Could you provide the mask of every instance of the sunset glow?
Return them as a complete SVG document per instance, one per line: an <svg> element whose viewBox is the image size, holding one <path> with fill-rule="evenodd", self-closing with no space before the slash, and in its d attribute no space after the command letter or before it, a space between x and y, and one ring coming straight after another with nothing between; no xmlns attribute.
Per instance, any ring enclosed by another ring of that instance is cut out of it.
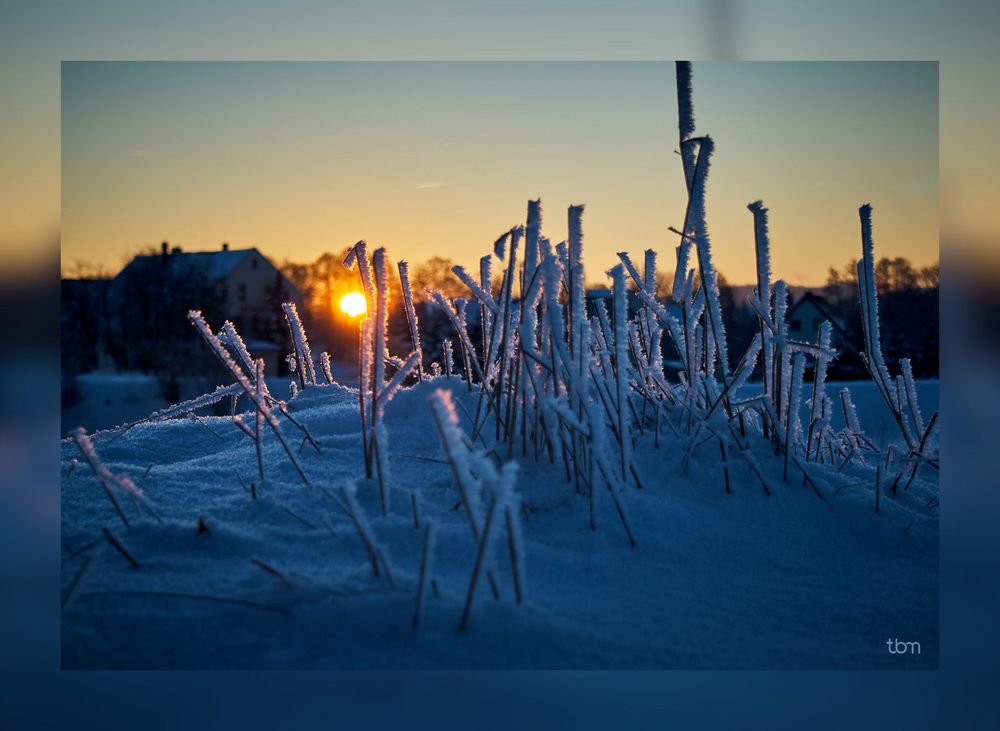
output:
<svg viewBox="0 0 1000 731"><path fill-rule="evenodd" d="M351 317L357 317L366 313L366 302L363 294L356 292L352 292L343 296L340 301L340 307L341 311Z"/></svg>

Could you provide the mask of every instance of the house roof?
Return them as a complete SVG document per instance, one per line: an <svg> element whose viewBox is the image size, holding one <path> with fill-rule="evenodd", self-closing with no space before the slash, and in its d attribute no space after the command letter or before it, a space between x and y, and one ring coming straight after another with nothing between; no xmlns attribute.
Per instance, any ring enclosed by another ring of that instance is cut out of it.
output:
<svg viewBox="0 0 1000 731"><path fill-rule="evenodd" d="M174 251L167 254L137 255L115 278L121 277L154 265L162 266L166 262L171 274L178 275L194 271L202 274L212 284L224 279L245 259L254 252L265 259L254 247L249 249L224 250L201 252L184 252Z"/></svg>

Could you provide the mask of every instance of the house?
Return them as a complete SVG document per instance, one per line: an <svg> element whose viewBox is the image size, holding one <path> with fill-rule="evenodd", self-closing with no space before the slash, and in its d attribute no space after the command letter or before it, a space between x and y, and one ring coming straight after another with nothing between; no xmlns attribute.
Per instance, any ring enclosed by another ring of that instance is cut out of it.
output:
<svg viewBox="0 0 1000 731"><path fill-rule="evenodd" d="M202 309L211 326L217 330L227 320L231 321L243 337L252 355L265 358L265 371L277 375L283 368L282 355L286 350L287 331L281 306L285 302L293 302L301 308L303 299L299 291L275 265L256 248L232 249L224 242L217 251L186 252L164 242L159 253L134 257L110 283L112 316L124 342L144 336L149 328L160 333L159 340L174 341L177 324L189 329L186 316L189 309ZM144 363L132 364L144 368Z"/></svg>
<svg viewBox="0 0 1000 731"><path fill-rule="evenodd" d="M844 324L824 298L810 291L805 291L801 297L792 304L787 313L786 317L789 335L792 339L805 342L817 342L820 327L824 321L831 321L831 339L833 347L838 350L842 350L849 341L849 336Z"/></svg>

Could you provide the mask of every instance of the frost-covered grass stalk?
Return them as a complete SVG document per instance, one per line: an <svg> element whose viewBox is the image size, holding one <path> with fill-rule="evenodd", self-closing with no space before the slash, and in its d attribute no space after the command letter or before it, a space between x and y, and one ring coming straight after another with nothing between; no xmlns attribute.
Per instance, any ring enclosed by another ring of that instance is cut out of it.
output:
<svg viewBox="0 0 1000 731"><path fill-rule="evenodd" d="M389 358L387 339L389 294L388 289L388 268L385 249L380 247L373 253L372 266L374 273L375 299L375 318L372 324L372 351L371 364L372 372L369 447L373 451L369 461L374 463L379 485L380 502L383 515L387 514L390 497L388 482L388 436L381 419L384 409L384 404L379 404L380 395L385 387L385 366Z"/></svg>
<svg viewBox="0 0 1000 731"><path fill-rule="evenodd" d="M433 521L425 521L421 553L421 557L415 601L414 615L412 621L412 626L415 630L419 624L424 598L432 569L435 533L436 526Z"/></svg>
<svg viewBox="0 0 1000 731"><path fill-rule="evenodd" d="M484 481L489 493L489 504L483 521L476 553L459 627L463 631L467 628L470 614L479 578L488 562L494 545L500 516L506 512L517 471L517 463L509 462L502 466L500 472L484 477ZM515 572L515 583L518 576Z"/></svg>
<svg viewBox="0 0 1000 731"><path fill-rule="evenodd" d="M376 294L375 317L373 324L373 355L372 364L373 372L372 393L374 400L384 387L385 377L385 365L389 357L387 342L388 312L389 299L388 286L388 272L385 252L384 248L380 248L375 251L372 261L375 277ZM379 416L378 412L373 409L371 417L373 426L377 423Z"/></svg>
<svg viewBox="0 0 1000 731"><path fill-rule="evenodd" d="M728 349L723 322L717 273L714 267L711 245L707 228L705 197L706 186L711 157L714 151L714 144L710 137L704 137L700 144L684 233L694 235L701 282L701 289L704 293L707 311L706 328L710 333L711 342L714 347L723 379L727 378L729 372ZM714 379L715 368L709 357L706 383L711 384Z"/></svg>
<svg viewBox="0 0 1000 731"><path fill-rule="evenodd" d="M881 349L877 290L874 265L874 247L872 231L872 207L867 203L859 208L862 244L862 259L857 262L858 279L865 350L861 356L874 382L893 416L908 449L904 470L911 470L911 481L921 464L928 464L937 469L937 459L927 451L937 423L936 414L925 425L920 411L909 358L900 359L901 374L893 378L890 374Z"/></svg>
<svg viewBox="0 0 1000 731"><path fill-rule="evenodd" d="M618 427L620 478L623 485L628 480L631 457L630 419L627 413L627 385L629 378L629 364L627 352L627 338L626 331L627 309L623 267L620 263L610 271L613 283L614 343L615 403L618 418Z"/></svg>
<svg viewBox="0 0 1000 731"><path fill-rule="evenodd" d="M375 297L373 280L371 268L371 263L367 254L367 243L361 239L349 251L342 265L351 271L357 265L361 284L366 298L367 311L371 312L373 308Z"/></svg>
<svg viewBox="0 0 1000 731"><path fill-rule="evenodd" d="M784 422L785 439L784 479L788 481L788 467L794 443L799 430L799 410L801 402L801 394L805 357L802 353L797 353L793 359L789 387L789 405Z"/></svg>
<svg viewBox="0 0 1000 731"><path fill-rule="evenodd" d="M341 485L340 492L339 505L349 517L356 531L368 557L374 578L385 577L390 586L394 585L391 569L384 549L377 541L365 511L357 500L355 482L349 482Z"/></svg>
<svg viewBox="0 0 1000 731"><path fill-rule="evenodd" d="M366 318L359 324L359 355L358 360L359 368L358 383L359 411L361 427L361 441L364 458L366 477L370 479L372 475L371 456L369 449L369 429L368 414L370 410L371 371L372 351L372 339L371 335L372 323L370 318Z"/></svg>
<svg viewBox="0 0 1000 731"><path fill-rule="evenodd" d="M515 592L515 600L517 604L521 604L523 598L525 579L525 556L524 541L520 519L519 502L514 497L512 492L510 498L504 506L504 518L507 534L509 557L512 573L512 579Z"/></svg>
<svg viewBox="0 0 1000 731"><path fill-rule="evenodd" d="M260 484L263 484L265 477L262 449L262 427L264 416L263 409L257 408L254 413L254 421L255 425L254 429L253 438L255 446L259 475ZM264 380L263 376L264 364L263 359L258 359L255 363L255 381L257 399L263 403L263 389Z"/></svg>
<svg viewBox="0 0 1000 731"><path fill-rule="evenodd" d="M330 357L328 352L322 352L320 357L321 365L321 369L327 385L333 385L335 382L332 372L332 366Z"/></svg>
<svg viewBox="0 0 1000 731"><path fill-rule="evenodd" d="M291 334L297 366L296 370L298 374L302 388L317 383L314 363L310 347L295 304L290 302L282 305Z"/></svg>
<svg viewBox="0 0 1000 731"><path fill-rule="evenodd" d="M137 506L142 506L162 524L159 514L139 487L124 473L115 474L106 466L102 463L92 442L86 431L81 427L71 432L71 438L77 448L100 483L105 494L125 526L129 527L130 523L119 501L119 497L127 496L133 500Z"/></svg>
<svg viewBox="0 0 1000 731"><path fill-rule="evenodd" d="M692 72L691 61L677 61L676 66L676 78L679 126L679 144L686 184L689 194L692 188L696 153L696 145L691 139L695 131L695 123L693 107L692 78Z"/></svg>
<svg viewBox="0 0 1000 731"><path fill-rule="evenodd" d="M828 365L831 359L827 354L823 353L816 356L812 393L810 401L810 414L806 446L806 460L813 456L817 459L822 459L823 448L829 423L830 401L826 395L825 384ZM817 345L822 351L832 352L831 340L832 336L832 327L829 321L824 321L820 326Z"/></svg>
<svg viewBox="0 0 1000 731"><path fill-rule="evenodd" d="M754 307L759 312L760 329L763 353L761 359L761 378L764 385L765 394L773 399L774 349L773 333L774 311L771 277L770 244L768 226L768 209L764 207L763 202L759 200L749 204L748 208L753 215L757 281Z"/></svg>
<svg viewBox="0 0 1000 731"><path fill-rule="evenodd" d="M453 345L451 339L445 339L443 345L443 350L444 370L446 378L450 378L452 374L454 360L453 357Z"/></svg>
<svg viewBox="0 0 1000 731"><path fill-rule="evenodd" d="M413 302L408 270L408 263L400 260L397 265L404 307L412 349L419 354L419 366L416 371L418 380L422 381L424 377L421 344L418 319Z"/></svg>

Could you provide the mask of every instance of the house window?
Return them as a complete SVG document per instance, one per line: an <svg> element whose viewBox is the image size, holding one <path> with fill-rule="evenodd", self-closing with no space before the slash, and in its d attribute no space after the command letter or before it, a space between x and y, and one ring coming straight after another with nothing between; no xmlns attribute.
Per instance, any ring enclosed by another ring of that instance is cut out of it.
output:
<svg viewBox="0 0 1000 731"><path fill-rule="evenodd" d="M790 330L793 332L797 332L801 331L801 321L798 319L792 319L790 322Z"/></svg>
<svg viewBox="0 0 1000 731"><path fill-rule="evenodd" d="M254 270L258 268L258 259L254 257L254 258L251 259L251 266Z"/></svg>
<svg viewBox="0 0 1000 731"><path fill-rule="evenodd" d="M246 301L247 295L247 288L245 283L238 283L238 299L241 303Z"/></svg>

